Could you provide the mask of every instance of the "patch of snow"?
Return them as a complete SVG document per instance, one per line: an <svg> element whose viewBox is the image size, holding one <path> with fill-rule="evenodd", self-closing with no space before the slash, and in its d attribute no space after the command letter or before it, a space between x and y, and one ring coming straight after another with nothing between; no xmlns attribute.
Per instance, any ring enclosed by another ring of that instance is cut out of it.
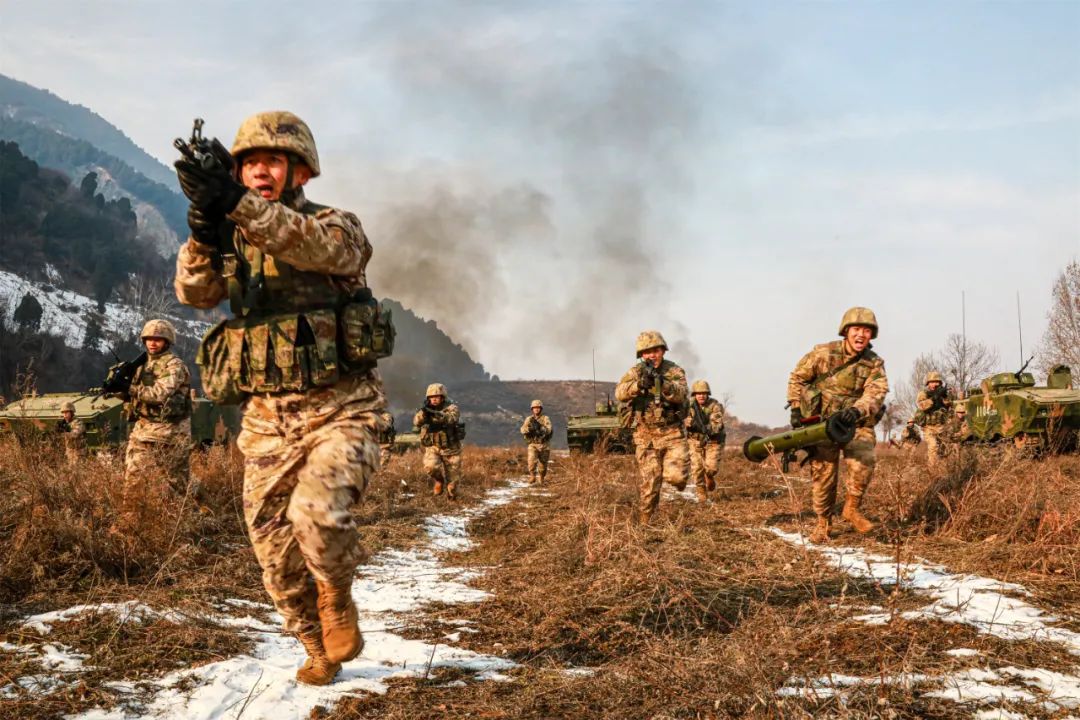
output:
<svg viewBox="0 0 1080 720"><path fill-rule="evenodd" d="M122 603L104 603L93 605L79 605L57 611L48 612L27 617L21 622L22 627L32 630L44 635L51 632L54 624L72 621L86 614L99 614L108 613L115 614L122 623L130 620L141 621L163 617L173 622L183 622L183 616L177 613L161 613L137 601L127 601Z"/></svg>
<svg viewBox="0 0 1080 720"><path fill-rule="evenodd" d="M45 672L40 675L23 676L16 679L0 688L0 698L16 698L27 694L48 695L67 687L77 680L77 676L88 669L84 665L84 661L90 656L75 652L70 648L62 645L49 643L42 646L39 653L28 647L6 643L0 643L0 650L36 656L34 660L40 664Z"/></svg>
<svg viewBox="0 0 1080 720"><path fill-rule="evenodd" d="M574 677L591 677L595 675L597 671L595 668L585 667L570 667L562 670L562 673L567 676Z"/></svg>
<svg viewBox="0 0 1080 720"><path fill-rule="evenodd" d="M974 716L975 720L1029 720L1029 716L1020 713L998 708L1000 709L984 710L977 711Z"/></svg>
<svg viewBox="0 0 1080 720"><path fill-rule="evenodd" d="M946 651L945 654L956 657L966 657L977 656L981 654L979 651L969 648L955 648Z"/></svg>

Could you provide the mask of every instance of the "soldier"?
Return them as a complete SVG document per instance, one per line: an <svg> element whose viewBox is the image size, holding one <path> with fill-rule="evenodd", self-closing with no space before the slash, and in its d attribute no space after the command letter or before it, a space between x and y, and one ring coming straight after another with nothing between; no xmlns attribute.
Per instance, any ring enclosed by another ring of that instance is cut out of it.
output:
<svg viewBox="0 0 1080 720"><path fill-rule="evenodd" d="M148 480L166 480L173 493L183 495L188 492L190 455L192 446L191 427L192 405L190 391L190 373L183 360L171 351L176 339L175 327L166 320L155 319L147 322L139 334L147 350L146 362L136 369L126 395L129 405L129 415L136 420L129 433L125 459L125 504L134 498L136 486Z"/></svg>
<svg viewBox="0 0 1080 720"><path fill-rule="evenodd" d="M550 455L550 442L553 432L553 428L550 418L543 414L543 406L541 400L537 399L532 401L530 408L531 415L522 423L520 431L528 446L527 465L531 484L543 483L545 479Z"/></svg>
<svg viewBox="0 0 1080 720"><path fill-rule="evenodd" d="M85 454L86 446L86 428L83 422L75 417L75 406L73 402L65 401L61 407L62 418L57 425L57 430L61 435L67 461L72 464L76 464Z"/></svg>
<svg viewBox="0 0 1080 720"><path fill-rule="evenodd" d="M395 440L396 434L393 415L388 411L385 410L380 413L380 420L381 424L379 436L380 458L380 467L383 471L388 467L392 458L393 450L393 445Z"/></svg>
<svg viewBox="0 0 1080 720"><path fill-rule="evenodd" d="M375 329L392 332L366 286L366 266L373 250L355 214L307 201L302 186L321 173L318 155L309 127L293 113L276 111L256 114L242 123L230 152L216 143L213 154L225 167L209 167L186 154L176 165L181 186L192 203L187 216L193 233L178 254L175 289L182 303L210 309L228 297L234 317L216 326L204 339L199 355L204 387L212 400L244 400L242 428L236 442L244 457L244 516L267 591L284 620L284 629L298 637L309 656L296 675L299 682L328 685L345 662L359 655L364 645L351 592L355 570L363 555L351 506L361 499L379 464L380 415L387 403L376 361L388 351L375 343Z"/></svg>
<svg viewBox="0 0 1080 720"><path fill-rule="evenodd" d="M636 427L634 435L635 451L641 477L639 504L640 520L648 524L658 507L662 483L666 481L680 491L687 487L689 467L689 452L683 424L688 391L685 373L679 366L663 357L669 348L658 331L644 331L637 337L636 354L641 360L624 375L616 386L615 395L619 402L628 404Z"/></svg>
<svg viewBox="0 0 1080 720"><path fill-rule="evenodd" d="M942 428L939 437L939 441L946 445L946 452L952 452L958 445L971 438L971 433L966 420L966 403L956 401L953 405L953 412L949 419Z"/></svg>
<svg viewBox="0 0 1080 720"><path fill-rule="evenodd" d="M817 517L816 526L810 537L811 543L827 542L836 498L840 454L844 456L847 493L842 515L859 533L867 533L876 526L861 514L860 506L874 469L876 439L874 431L888 387L883 361L871 348L870 341L878 335L878 324L872 311L863 307L853 307L844 314L838 331L843 340L817 345L798 362L790 376L787 394L793 425L800 425L805 418L838 414L846 423L858 425L854 438L845 445L828 444L813 447L809 455L814 510Z"/></svg>
<svg viewBox="0 0 1080 720"><path fill-rule="evenodd" d="M939 437L950 416L949 410L952 405L952 401L944 384L942 376L937 370L926 373L924 384L926 388L918 394L916 403L918 410L915 421L921 425L927 448L927 458L929 467L936 467L944 451Z"/></svg>
<svg viewBox="0 0 1080 720"><path fill-rule="evenodd" d="M899 447L905 450L909 450L921 443L921 438L915 424L915 418L907 420L906 426L900 438Z"/></svg>
<svg viewBox="0 0 1080 720"><path fill-rule="evenodd" d="M445 487L446 495L449 500L455 500L461 464L461 443L464 427L460 420L460 413L457 405L448 400L445 386L440 383L433 383L428 386L426 393L426 403L414 416L413 425L419 428L421 445L424 449L423 467L433 482L433 496L441 495Z"/></svg>
<svg viewBox="0 0 1080 720"><path fill-rule="evenodd" d="M698 500L704 503L708 498L708 493L716 489L715 478L718 472L725 440L724 417L724 409L722 404L711 396L711 389L707 381L697 380L691 388L692 399L685 423L687 430L690 461L690 475Z"/></svg>

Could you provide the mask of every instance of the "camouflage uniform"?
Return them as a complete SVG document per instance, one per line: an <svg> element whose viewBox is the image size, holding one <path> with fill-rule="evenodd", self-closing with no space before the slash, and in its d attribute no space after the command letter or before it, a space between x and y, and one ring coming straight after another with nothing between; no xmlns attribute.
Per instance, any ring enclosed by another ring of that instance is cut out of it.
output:
<svg viewBox="0 0 1080 720"><path fill-rule="evenodd" d="M380 415L381 427L379 435L380 461L380 468L384 470L389 466L393 455L393 446L395 438L394 419L392 415L387 411L383 411Z"/></svg>
<svg viewBox="0 0 1080 720"><path fill-rule="evenodd" d="M921 438L918 432L915 428L915 424L913 420L907 423L901 435L899 446L902 449L908 450L914 448L921 442Z"/></svg>
<svg viewBox="0 0 1080 720"><path fill-rule="evenodd" d="M77 464L86 454L86 426L84 422L74 417L75 407L73 402L64 402L60 412L70 412L74 415L71 420L62 419L56 427L61 436L67 461L72 464Z"/></svg>
<svg viewBox="0 0 1080 720"><path fill-rule="evenodd" d="M537 416L530 413L521 426L520 433L528 444L527 457L527 465L530 479L530 483L543 483L546 477L548 464L550 456L550 442L553 432L553 428L550 418L542 413ZM538 401L534 401L533 407L542 407Z"/></svg>
<svg viewBox="0 0 1080 720"><path fill-rule="evenodd" d="M244 513L255 554L263 570L263 584L284 620L285 630L296 633L310 656L296 678L316 685L330 682L342 663L358 655L363 646L351 593L352 578L363 553L351 506L360 499L379 464L380 413L387 407L381 377L371 358L360 353L360 335L344 335L362 324L353 311L371 309L365 269L373 250L355 214L309 202L298 185L273 202L250 190L226 190L241 193L226 217L234 226L225 260L213 245L197 241L198 227L179 252L174 286L181 303L211 309L228 296L235 318L219 326L229 345L228 360L208 370L221 348L210 343L215 327L199 349L204 385L210 398L235 388L244 395L242 430L236 442L244 455ZM310 131L301 119L285 111L253 115L241 127L231 152L238 160L249 150L265 149L288 152L290 179L297 157L318 177L319 163ZM208 215L214 206L201 207L185 184L184 171L198 178L198 167L177 165L182 187L195 208Z"/></svg>
<svg viewBox="0 0 1080 720"><path fill-rule="evenodd" d="M460 412L458 406L447 398L439 408L428 407L417 411L412 422L420 431L420 441L423 448L423 468L432 480L434 494L441 494L445 486L448 499L455 499L461 469L461 439L459 435Z"/></svg>
<svg viewBox="0 0 1080 720"><path fill-rule="evenodd" d="M687 432L690 461L690 477L700 501L706 499L708 492L715 489L715 478L718 473L724 446L724 407L716 398L709 397L704 405L698 406L693 392L709 392L709 390L693 390L689 401L690 408L685 421ZM695 419L696 407L700 407L704 428Z"/></svg>
<svg viewBox="0 0 1080 720"><path fill-rule="evenodd" d="M647 522L658 507L663 481L682 491L688 482L689 466L689 452L683 422L688 389L685 371L674 363L665 359L657 370L661 379L648 392L642 388L645 363L637 363L621 378L615 389L615 396L619 402L629 404L636 426L634 434L635 452L641 478L640 486L639 509L642 519ZM663 343L659 333L642 333L653 336ZM648 343L639 337L639 357L642 350L640 346Z"/></svg>
<svg viewBox="0 0 1080 720"><path fill-rule="evenodd" d="M889 387L883 361L868 345L858 358L845 339L817 345L799 361L790 375L787 393L788 402L794 407L799 407L804 417L818 411L825 417L850 407L860 410L861 417L853 439L842 447L832 443L811 448L809 465L812 482L813 508L827 539L828 526L836 500L840 457L843 453L846 470L847 499L845 503L845 517L852 513L856 515L874 470L876 439L874 429ZM863 308L854 308L847 313L841 327L842 337L850 325L872 324L874 338L877 333L877 324L871 313ZM815 390L820 392L820 408L803 407ZM847 322L857 309L869 313L867 321ZM843 369L825 378L828 373L846 365Z"/></svg>
<svg viewBox="0 0 1080 720"><path fill-rule="evenodd" d="M927 448L927 457L928 465L932 468L936 467L945 450L941 436L944 429L949 420L951 401L947 396L935 408L935 400L925 388L917 396L916 405L918 409L915 421L922 427L923 435ZM932 380L943 382L940 373L932 372L927 374L926 383Z"/></svg>
<svg viewBox="0 0 1080 720"><path fill-rule="evenodd" d="M137 419L129 432L125 460L125 496L137 497L136 486L149 482L154 483L166 481L173 492L183 496L188 490L190 453L192 448L191 421L190 373L183 360L167 349L155 355L148 355L146 363L136 370L129 391L130 414Z"/></svg>

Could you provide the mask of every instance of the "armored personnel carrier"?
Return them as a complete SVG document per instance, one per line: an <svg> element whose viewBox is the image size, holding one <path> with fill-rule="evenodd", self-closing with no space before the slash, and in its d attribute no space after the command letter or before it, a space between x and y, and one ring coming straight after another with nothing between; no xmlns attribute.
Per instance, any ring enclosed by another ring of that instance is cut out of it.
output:
<svg viewBox="0 0 1080 720"><path fill-rule="evenodd" d="M1045 386L1036 386L1033 374L1022 369L1015 373L998 373L987 378L962 401L966 406L966 420L972 438L983 442L1010 441L1021 447L1028 447L1055 452L1067 452L1077 449L1077 441L1080 434L1080 390L1074 387L1071 370L1068 366L1060 365L1051 369Z"/></svg>
<svg viewBox="0 0 1080 720"><path fill-rule="evenodd" d="M616 405L610 399L596 404L596 412L592 415L570 415L567 421L567 442L571 453L596 452L605 452L626 453L633 452L634 447L631 428L624 427Z"/></svg>
<svg viewBox="0 0 1080 720"><path fill-rule="evenodd" d="M85 423L87 448L95 450L118 446L127 440L129 428L123 401L118 398L105 396L95 393L50 393L28 397L12 402L0 409L0 434L11 433L25 437L55 432L61 419L61 406L67 401L75 405L75 417ZM240 408L235 406L218 406L204 398L195 398L193 402L192 435L195 442L204 446L228 442L240 430Z"/></svg>

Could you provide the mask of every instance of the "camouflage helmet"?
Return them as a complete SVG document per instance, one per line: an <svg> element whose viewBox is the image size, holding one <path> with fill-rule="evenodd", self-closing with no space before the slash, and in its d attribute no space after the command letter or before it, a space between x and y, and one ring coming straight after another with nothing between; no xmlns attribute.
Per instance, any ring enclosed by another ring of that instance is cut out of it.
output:
<svg viewBox="0 0 1080 720"><path fill-rule="evenodd" d="M711 395L711 389L707 381L703 380L698 380L693 383L691 390L691 394L705 393Z"/></svg>
<svg viewBox="0 0 1080 720"><path fill-rule="evenodd" d="M925 377L924 385L934 381L941 383L945 383L940 372L936 371L928 371Z"/></svg>
<svg viewBox="0 0 1080 720"><path fill-rule="evenodd" d="M230 152L237 160L245 152L256 149L279 150L295 154L307 165L314 178L320 174L320 164L313 136L307 124L295 114L285 111L267 111L250 116L241 124Z"/></svg>
<svg viewBox="0 0 1080 720"><path fill-rule="evenodd" d="M543 408L543 402L539 399L534 399L530 405L530 409L537 408Z"/></svg>
<svg viewBox="0 0 1080 720"><path fill-rule="evenodd" d="M66 401L62 403L60 410L62 412L70 412L75 413L75 406L73 402L69 401Z"/></svg>
<svg viewBox="0 0 1080 720"><path fill-rule="evenodd" d="M432 383L427 387L425 395L426 397L441 396L445 397L447 394L446 387L440 383Z"/></svg>
<svg viewBox="0 0 1080 720"><path fill-rule="evenodd" d="M145 340L148 338L160 338L165 340L171 345L175 344L176 336L176 332L174 327L169 321L160 319L152 319L145 324L140 335L140 340Z"/></svg>
<svg viewBox="0 0 1080 720"><path fill-rule="evenodd" d="M840 327L838 335L845 338L847 329L853 325L863 325L871 327L871 339L877 338L878 332L878 325L875 314L868 308L857 306L849 309L845 312L841 321Z"/></svg>
<svg viewBox="0 0 1080 720"><path fill-rule="evenodd" d="M636 353L639 358L645 351L658 347L668 350L666 342L660 332L653 330L646 330L639 334L636 341Z"/></svg>

